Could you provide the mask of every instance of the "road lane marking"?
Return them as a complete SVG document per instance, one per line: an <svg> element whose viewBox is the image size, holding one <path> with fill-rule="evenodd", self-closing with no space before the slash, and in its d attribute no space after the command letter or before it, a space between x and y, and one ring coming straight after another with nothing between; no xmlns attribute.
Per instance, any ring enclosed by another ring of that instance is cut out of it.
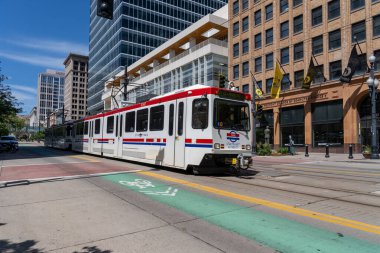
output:
<svg viewBox="0 0 380 253"><path fill-rule="evenodd" d="M24 167L33 166L40 166L49 165L66 164L77 164L84 163L88 163L91 161L78 161L76 162L68 162L52 163L46 163L30 164L24 164L8 165L2 166L3 168L10 167L21 167L26 166ZM93 161L92 163L101 162L99 161Z"/></svg>
<svg viewBox="0 0 380 253"><path fill-rule="evenodd" d="M270 201L263 199L256 198L227 191L212 187L190 182L185 180L179 179L157 174L152 172L142 171L137 173L170 182L176 183L190 187L199 190L215 194L221 196L236 199L247 202L261 205L275 209L279 210L284 211L298 215L311 218L352 228L371 233L378 234L380 235L380 226L365 223L340 217L317 212L312 211L288 205Z"/></svg>
<svg viewBox="0 0 380 253"><path fill-rule="evenodd" d="M76 158L92 162L100 162L99 160L91 158L91 157L80 155L72 155L68 157Z"/></svg>
<svg viewBox="0 0 380 253"><path fill-rule="evenodd" d="M244 206L197 192L191 191L181 187L175 196L171 197L164 195L153 194L144 196L152 200L192 216L196 219L200 219L208 223L237 234L246 238L267 246L277 252L290 253L340 252L349 253L363 252L370 253L378 253L380 245L363 240L350 236L320 228L300 222L281 217L258 210L251 207L253 205ZM128 174L108 175L103 177L105 179L139 194L143 194L142 189L135 184L129 184L125 182L141 182L145 181L143 185L137 184L144 187L152 184L157 191L161 191L174 186L167 182L139 173L132 174ZM161 207L159 210L149 209L149 213L153 213L162 211ZM152 189L152 187L148 187L144 189Z"/></svg>

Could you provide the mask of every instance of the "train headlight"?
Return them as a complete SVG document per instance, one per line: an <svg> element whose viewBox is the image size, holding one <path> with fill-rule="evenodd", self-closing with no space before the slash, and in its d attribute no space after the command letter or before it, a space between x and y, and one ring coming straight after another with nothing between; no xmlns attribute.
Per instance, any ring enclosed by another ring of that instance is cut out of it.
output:
<svg viewBox="0 0 380 253"><path fill-rule="evenodd" d="M214 145L214 149L220 149L220 144L219 143L215 143Z"/></svg>
<svg viewBox="0 0 380 253"><path fill-rule="evenodd" d="M246 150L251 150L251 145L246 145Z"/></svg>

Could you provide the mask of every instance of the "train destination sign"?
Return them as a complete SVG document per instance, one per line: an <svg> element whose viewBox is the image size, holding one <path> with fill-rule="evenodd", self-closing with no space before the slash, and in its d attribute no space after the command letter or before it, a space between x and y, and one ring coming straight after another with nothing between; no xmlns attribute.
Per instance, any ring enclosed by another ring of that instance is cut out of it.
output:
<svg viewBox="0 0 380 253"><path fill-rule="evenodd" d="M224 98L243 101L245 100L245 95L242 93L231 92L226 90L218 90L220 91L218 93L219 97Z"/></svg>

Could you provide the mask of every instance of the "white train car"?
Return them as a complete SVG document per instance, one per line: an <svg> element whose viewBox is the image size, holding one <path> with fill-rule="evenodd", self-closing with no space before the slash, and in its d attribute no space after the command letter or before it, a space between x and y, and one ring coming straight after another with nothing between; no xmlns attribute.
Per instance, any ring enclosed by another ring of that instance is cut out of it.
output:
<svg viewBox="0 0 380 253"><path fill-rule="evenodd" d="M178 90L150 100L146 102L91 116L79 121L74 122L73 135L73 150L86 153L182 169L187 169L202 173L212 173L230 166L238 166L245 169L251 161L251 120L250 116L251 96L240 92L200 85L196 85L184 89Z"/></svg>
<svg viewBox="0 0 380 253"><path fill-rule="evenodd" d="M47 147L57 148L58 149L71 150L72 148L72 130L73 124L70 122L60 125L55 125L45 130L45 141L44 145Z"/></svg>

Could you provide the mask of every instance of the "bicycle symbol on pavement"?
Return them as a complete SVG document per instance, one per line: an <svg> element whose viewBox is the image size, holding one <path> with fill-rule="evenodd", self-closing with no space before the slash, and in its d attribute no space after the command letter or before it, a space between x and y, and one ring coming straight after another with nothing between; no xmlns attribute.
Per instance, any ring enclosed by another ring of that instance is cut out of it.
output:
<svg viewBox="0 0 380 253"><path fill-rule="evenodd" d="M156 188L156 187L151 181L143 179L134 179L134 181L119 181L120 184L130 187L135 187L140 189L138 191L147 195L155 195L173 197L177 195L178 189L170 187L169 187L164 191L159 191L158 192L159 188L150 190L145 190L143 189L152 188Z"/></svg>
<svg viewBox="0 0 380 253"><path fill-rule="evenodd" d="M153 184L153 183L147 180L141 179L135 179L135 180L131 182L129 181L119 181L120 184L132 187L136 187L140 189L153 188L156 186L154 185Z"/></svg>

